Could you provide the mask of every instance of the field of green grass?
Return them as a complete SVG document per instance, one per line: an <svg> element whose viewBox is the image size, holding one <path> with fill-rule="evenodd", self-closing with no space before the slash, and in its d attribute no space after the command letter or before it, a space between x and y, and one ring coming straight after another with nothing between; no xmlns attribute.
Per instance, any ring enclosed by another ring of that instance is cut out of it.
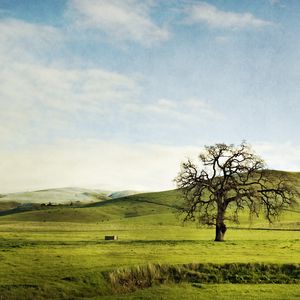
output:
<svg viewBox="0 0 300 300"><path fill-rule="evenodd" d="M182 225L176 213L176 208L180 203L179 193L175 191L155 193L141 194L106 200L82 206L35 206L27 211L9 211L15 204L11 202L0 201L0 211L5 212L0 217L0 299L177 299L235 299L239 297L246 299L300 299L300 284L256 284L206 283L188 282L156 284L146 289L138 289L129 293L120 293L113 289L107 275L117 270L126 269L153 264L173 265L214 263L218 265L243 263L276 264L300 264L300 208L295 208L291 211L285 211L279 222L271 226L262 218L254 219L250 226L246 212L242 215L238 226L230 224L226 236L226 243L214 243L214 228L198 228L193 224ZM119 241L104 241L104 235L118 235ZM300 181L300 172L294 175Z"/></svg>

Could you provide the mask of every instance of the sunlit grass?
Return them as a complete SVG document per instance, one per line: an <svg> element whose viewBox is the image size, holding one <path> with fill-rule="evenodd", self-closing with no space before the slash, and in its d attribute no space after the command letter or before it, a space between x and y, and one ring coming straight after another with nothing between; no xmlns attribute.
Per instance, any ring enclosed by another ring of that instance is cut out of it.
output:
<svg viewBox="0 0 300 300"><path fill-rule="evenodd" d="M5 299L64 299L88 297L109 297L112 292L110 284L103 278L103 273L121 268L141 266L151 263L166 264L170 265L192 263L245 263L300 264L300 247L299 224L299 212L285 212L277 223L270 226L262 217L253 220L250 225L247 212L241 214L239 225L229 224L224 243L214 243L214 228L197 228L193 223L182 225L174 207L178 204L178 194L175 190L166 192L137 195L91 205L84 208L66 206L44 208L26 212L10 214L0 217L0 295ZM295 299L300 286L288 285L288 298L282 296L287 292L287 287L280 285L212 285L194 286L187 284L158 286L124 295L113 295L113 298L154 299L154 295L161 295L170 299L182 299L182 295L189 299L211 299L236 299L239 294L245 299L256 296L260 299ZM104 241L104 235L118 235L119 241ZM295 230L248 230L249 228L274 229L291 229ZM233 226L241 229L232 229Z"/></svg>

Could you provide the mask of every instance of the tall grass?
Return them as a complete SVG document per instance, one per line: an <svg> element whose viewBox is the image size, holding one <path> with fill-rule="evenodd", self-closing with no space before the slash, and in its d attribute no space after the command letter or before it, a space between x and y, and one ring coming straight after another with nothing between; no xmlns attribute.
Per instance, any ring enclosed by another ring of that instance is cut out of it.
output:
<svg viewBox="0 0 300 300"><path fill-rule="evenodd" d="M106 274L115 292L131 292L143 288L147 288L157 284L189 282L194 283L241 283L245 284L264 283L289 284L294 283L300 283L300 264L269 264L247 263L214 264L208 263L206 264L185 264L181 265L155 264L149 264L145 266L139 266L127 269L119 269Z"/></svg>

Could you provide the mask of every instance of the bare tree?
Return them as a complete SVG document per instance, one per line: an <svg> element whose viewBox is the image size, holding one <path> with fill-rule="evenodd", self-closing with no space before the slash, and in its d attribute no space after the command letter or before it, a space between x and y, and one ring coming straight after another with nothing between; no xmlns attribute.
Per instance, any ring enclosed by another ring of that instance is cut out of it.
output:
<svg viewBox="0 0 300 300"><path fill-rule="evenodd" d="M198 169L196 165L189 160L182 164L181 170L175 180L183 195L184 203L182 210L184 217L184 221L192 220L197 221L201 224L214 225L216 229L215 241L223 241L226 230L225 220L230 220L238 224L238 216L240 211L248 208L250 216L254 214L258 216L261 211L269 222L273 222L279 215L282 210L296 203L296 198L299 194L295 187L283 172L275 172L266 169L265 162L258 156L253 151L249 145L244 142L238 146L222 144L216 144L212 146L205 146L204 152L200 153L199 158L202 163L202 170Z"/></svg>

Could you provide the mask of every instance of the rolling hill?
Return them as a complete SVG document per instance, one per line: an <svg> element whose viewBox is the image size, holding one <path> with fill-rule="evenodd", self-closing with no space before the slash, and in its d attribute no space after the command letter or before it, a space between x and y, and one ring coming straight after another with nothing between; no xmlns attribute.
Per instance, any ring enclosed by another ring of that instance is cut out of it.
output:
<svg viewBox="0 0 300 300"><path fill-rule="evenodd" d="M180 207L182 201L178 190L174 190L159 192L135 194L117 198L113 198L107 192L96 190L65 188L13 194L8 195L0 199L1 220L21 221L56 222L70 222L79 223L86 222L90 223L107 222L123 222L155 224L178 224L178 212L176 208ZM300 228L300 209L296 208L291 210L285 211L279 222L272 225L281 228ZM269 227L268 223L261 217L254 220L251 226L258 227ZM247 212L241 214L240 221L240 226L249 226L249 220ZM300 173L288 173L295 182L300 191ZM62 205L39 205L42 203L50 203ZM121 196L123 192L114 194ZM80 205L76 205L76 201L80 201ZM18 203L22 203L22 205L18 207ZM27 203L33 203L31 206ZM75 205L69 205L73 202Z"/></svg>
<svg viewBox="0 0 300 300"><path fill-rule="evenodd" d="M25 204L48 204L50 203L54 205L75 203L80 202L81 204L85 204L105 200L118 198L131 195L139 193L136 191L129 190L121 191L110 191L95 189L91 189L72 187L68 187L66 188L57 188L23 192L16 193L2 194L0 197L0 210L4 203Z"/></svg>
<svg viewBox="0 0 300 300"><path fill-rule="evenodd" d="M70 188L60 188L40 190L36 191L32 191L17 193L12 193L4 195L0 198L0 202L8 202L13 201L19 203L37 203L41 204L42 203L46 204L50 202L50 203L55 204L67 204L67 203L79 201L83 203L88 203L97 201L105 199L109 199L108 198L109 191L96 190L79 188Z"/></svg>

